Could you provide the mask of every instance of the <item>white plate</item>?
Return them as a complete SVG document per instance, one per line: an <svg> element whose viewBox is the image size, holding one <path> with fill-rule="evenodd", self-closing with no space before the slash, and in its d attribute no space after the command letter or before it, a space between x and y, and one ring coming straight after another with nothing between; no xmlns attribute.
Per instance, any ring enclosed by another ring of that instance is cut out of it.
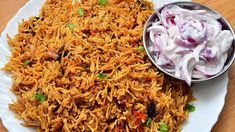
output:
<svg viewBox="0 0 235 132"><path fill-rule="evenodd" d="M216 122L221 111L223 107L224 103L225 96L227 92L228 77L227 73L222 76L211 81L206 83L193 85L193 94L198 100L192 103L196 106L196 111L191 113L188 120L184 122L182 132L209 132L213 126ZM9 74L2 71L0 71L0 117L2 120L5 127L11 132L28 132L33 131L33 129L24 127L20 125L21 121L15 118L15 114L8 109L8 104L15 100L15 95L11 94L10 88L12 84L12 80ZM26 19L39 13L39 10L44 1L45 0L30 0L24 7L19 10L15 16L11 19L6 28L3 32L0 39L0 67L1 69L8 60L8 56L10 56L10 48L7 42L6 34L8 33L12 38L17 32L18 24L23 18ZM164 4L171 2L178 1L176 0L153 0L156 8L157 8ZM183 0L188 1L190 0Z"/></svg>

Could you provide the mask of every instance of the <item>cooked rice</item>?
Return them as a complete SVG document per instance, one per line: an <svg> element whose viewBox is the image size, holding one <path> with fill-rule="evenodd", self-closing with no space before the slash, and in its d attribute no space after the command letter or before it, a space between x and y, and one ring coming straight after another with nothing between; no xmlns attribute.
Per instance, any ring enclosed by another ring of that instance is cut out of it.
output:
<svg viewBox="0 0 235 132"><path fill-rule="evenodd" d="M153 12L151 4L142 1L126 0L109 0L105 6L100 6L97 0L85 0L80 3L76 2L72 4L72 0L47 0L42 8L39 16L29 18L29 20L23 20L19 27L18 33L13 39L9 37L9 43L11 47L12 54L10 60L3 69L12 73L13 82L12 91L18 97L15 103L9 105L10 110L14 111L20 119L25 120L23 125L34 127L39 131L117 131L159 131L159 122L164 122L168 127L168 131L179 131L183 122L188 116L188 112L185 108L186 104L193 100L191 89L184 84L168 78L154 67L149 60L145 52L138 49L138 47L143 45L142 40L142 33L144 25L148 17ZM155 103L156 111L149 127L144 124L147 118L147 108L150 102ZM43 94L46 100L40 102L35 96L35 94ZM77 11L81 6L84 10L84 16L79 16Z"/></svg>

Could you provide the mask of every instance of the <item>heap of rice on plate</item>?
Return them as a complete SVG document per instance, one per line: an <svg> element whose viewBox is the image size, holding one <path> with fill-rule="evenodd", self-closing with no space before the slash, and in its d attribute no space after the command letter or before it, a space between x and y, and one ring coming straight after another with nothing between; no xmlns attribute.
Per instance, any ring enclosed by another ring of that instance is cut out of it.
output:
<svg viewBox="0 0 235 132"><path fill-rule="evenodd" d="M20 119L25 120L23 125L33 127L40 131L114 131L118 132L123 131L179 131L183 121L187 119L188 113L186 106L193 99L191 90L186 84L170 79L156 69L151 63L144 50L142 40L142 33L144 25L148 17L153 11L150 3L142 1L128 0L86 0L79 2L68 0L47 0L41 10L40 14L27 20L23 20L19 26L18 33L14 38L9 38L9 42L12 54L9 62L5 65L4 70L12 73L13 82L12 91L17 97L16 101L9 105L10 110L14 111Z"/></svg>

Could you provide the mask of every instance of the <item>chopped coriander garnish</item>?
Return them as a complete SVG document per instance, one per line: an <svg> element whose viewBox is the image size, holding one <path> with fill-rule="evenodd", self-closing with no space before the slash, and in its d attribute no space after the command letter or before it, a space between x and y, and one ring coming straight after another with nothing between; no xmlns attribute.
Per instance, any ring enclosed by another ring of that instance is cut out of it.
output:
<svg viewBox="0 0 235 132"><path fill-rule="evenodd" d="M102 6L104 6L106 4L107 0L99 0L99 4Z"/></svg>
<svg viewBox="0 0 235 132"><path fill-rule="evenodd" d="M61 59L62 58L65 56L64 53L64 51L61 55Z"/></svg>
<svg viewBox="0 0 235 132"><path fill-rule="evenodd" d="M152 121L151 117L148 117L145 123L146 125L146 126L150 127L151 125L151 121Z"/></svg>
<svg viewBox="0 0 235 132"><path fill-rule="evenodd" d="M192 104L188 104L187 103L186 108L189 112L194 112L195 110L195 106L191 105Z"/></svg>
<svg viewBox="0 0 235 132"><path fill-rule="evenodd" d="M31 62L27 60L22 63L25 65L27 65Z"/></svg>
<svg viewBox="0 0 235 132"><path fill-rule="evenodd" d="M100 79L102 79L106 77L107 76L103 73L99 73L97 77Z"/></svg>
<svg viewBox="0 0 235 132"><path fill-rule="evenodd" d="M78 15L80 16L84 16L84 9L80 7L77 11Z"/></svg>
<svg viewBox="0 0 235 132"><path fill-rule="evenodd" d="M168 132L168 126L164 123L161 121L160 123L159 121L160 128L160 132Z"/></svg>
<svg viewBox="0 0 235 132"><path fill-rule="evenodd" d="M73 28L75 28L75 24L69 24L68 27L72 29Z"/></svg>
<svg viewBox="0 0 235 132"><path fill-rule="evenodd" d="M34 95L37 100L41 102L41 103L45 101L46 99L44 95L40 93L37 93Z"/></svg>
<svg viewBox="0 0 235 132"><path fill-rule="evenodd" d="M140 46L139 45L138 50L143 51L146 49L142 46Z"/></svg>

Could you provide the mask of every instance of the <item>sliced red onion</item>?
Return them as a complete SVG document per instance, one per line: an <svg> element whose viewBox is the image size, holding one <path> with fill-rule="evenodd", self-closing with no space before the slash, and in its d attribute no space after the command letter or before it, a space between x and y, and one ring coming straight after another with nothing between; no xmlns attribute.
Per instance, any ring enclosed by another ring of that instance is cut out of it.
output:
<svg viewBox="0 0 235 132"><path fill-rule="evenodd" d="M225 62L227 58L227 53L232 44L233 38L231 31L223 30L222 32L222 27L218 20L221 16L208 12L204 10L187 10L175 5L170 5L162 9L161 14L157 11L156 13L159 19L152 23L148 30L150 36L151 52L155 57L156 63L162 67L166 71L175 74L176 77L183 78L187 82L190 87L191 83L191 78L197 78L199 79L209 77L219 73L223 68Z"/></svg>
<svg viewBox="0 0 235 132"><path fill-rule="evenodd" d="M166 34L167 33L166 28L161 26L155 25L153 26L150 27L150 29L149 27L147 31L151 33L149 34L150 36L150 40L153 42L155 42L155 36L159 34L159 35L162 34Z"/></svg>
<svg viewBox="0 0 235 132"><path fill-rule="evenodd" d="M197 46L199 44L197 43L192 43L188 41L190 40L186 40L179 36L175 38L175 44L179 46L181 46L187 48L192 48ZM192 40L191 39L191 41L192 41Z"/></svg>
<svg viewBox="0 0 235 132"><path fill-rule="evenodd" d="M222 27L218 20L205 16L199 15L196 16L194 16L195 18L200 20L206 28L207 30L208 36L213 38L217 36L221 30Z"/></svg>
<svg viewBox="0 0 235 132"><path fill-rule="evenodd" d="M174 50L177 46L177 44L176 46L172 40L168 38L168 42L167 40L166 44L167 42L166 47L165 47L162 49L166 52L172 52L172 50Z"/></svg>
<svg viewBox="0 0 235 132"><path fill-rule="evenodd" d="M178 12L183 8L177 7L179 6L169 5L162 9L161 14L160 13L161 19L162 21L164 26L167 27L170 25L174 25L176 24L174 20L175 15L179 13Z"/></svg>
<svg viewBox="0 0 235 132"><path fill-rule="evenodd" d="M185 9L180 11L180 15L183 17L187 17L196 15L200 15L205 14L206 11L204 10L190 10L192 11L186 10Z"/></svg>
<svg viewBox="0 0 235 132"><path fill-rule="evenodd" d="M175 71L175 69L169 68L163 68L164 70L170 73L174 73Z"/></svg>
<svg viewBox="0 0 235 132"><path fill-rule="evenodd" d="M216 47L208 47L204 49L201 53L201 54L205 59L210 60L217 58L216 57L217 52L218 48Z"/></svg>
<svg viewBox="0 0 235 132"><path fill-rule="evenodd" d="M205 41L206 35L206 30L207 29L203 28L202 23L198 24L200 22L196 21L195 23L191 22L187 22L187 21L182 25L180 30L182 39L184 39L189 44L195 47L196 46L200 43L204 43L202 42ZM198 28L195 26L200 25L199 28Z"/></svg>
<svg viewBox="0 0 235 132"><path fill-rule="evenodd" d="M180 66L176 66L175 71L175 76L179 78L181 77L181 70Z"/></svg>
<svg viewBox="0 0 235 132"><path fill-rule="evenodd" d="M194 55L195 54L190 53L192 54L187 55L183 60L182 65L182 78L184 78L184 79L189 86L191 85L191 81L192 71L195 65L196 65L196 61Z"/></svg>
<svg viewBox="0 0 235 132"><path fill-rule="evenodd" d="M146 30L149 32L150 31L154 31L156 33L167 33L167 32L166 28L160 25L154 25L150 27Z"/></svg>
<svg viewBox="0 0 235 132"><path fill-rule="evenodd" d="M201 72L195 68L194 68L192 72L192 78L199 79L205 79L207 77L204 75L205 74Z"/></svg>
<svg viewBox="0 0 235 132"><path fill-rule="evenodd" d="M211 18L217 20L221 18L221 15L215 14L211 12L212 13L207 13L205 14L206 16Z"/></svg>
<svg viewBox="0 0 235 132"><path fill-rule="evenodd" d="M202 44L198 46L194 49L193 53L194 59L195 57L196 62L199 62L200 55L201 51L205 48L205 44Z"/></svg>
<svg viewBox="0 0 235 132"><path fill-rule="evenodd" d="M179 31L178 27L176 26L168 28L168 34L171 40L178 36L180 32Z"/></svg>
<svg viewBox="0 0 235 132"><path fill-rule="evenodd" d="M190 48L180 47L179 46L173 51L177 54L183 55L191 53L194 51Z"/></svg>
<svg viewBox="0 0 235 132"><path fill-rule="evenodd" d="M154 31L150 31L149 33L150 39L154 44L155 42L155 40Z"/></svg>
<svg viewBox="0 0 235 132"><path fill-rule="evenodd" d="M156 48L162 53L163 52L162 49L163 44L161 44L165 41L161 41L163 40L159 37L161 36L157 36L153 39L155 39L154 42Z"/></svg>
<svg viewBox="0 0 235 132"><path fill-rule="evenodd" d="M158 58L155 58L155 60L156 60L158 65L162 66L163 65L169 64L170 62L170 60L166 58L163 54L160 54Z"/></svg>
<svg viewBox="0 0 235 132"><path fill-rule="evenodd" d="M153 23L152 22L152 26L158 26L163 23L161 21L157 21Z"/></svg>
<svg viewBox="0 0 235 132"><path fill-rule="evenodd" d="M190 43L185 40L183 40L179 35L176 39L175 37L175 44L179 46L186 47L192 47L191 43Z"/></svg>
<svg viewBox="0 0 235 132"><path fill-rule="evenodd" d="M175 53L179 54L184 55L189 53L193 51L191 50L181 50L183 51L178 51Z"/></svg>
<svg viewBox="0 0 235 132"><path fill-rule="evenodd" d="M219 47L220 45L221 52L222 54L228 52L228 51L231 46L233 41L233 37L231 32L227 30L222 31L218 36L217 39L216 38L218 44L220 44Z"/></svg>
<svg viewBox="0 0 235 132"><path fill-rule="evenodd" d="M227 54L223 54L221 57L221 59L217 61L213 60L214 61L210 61L204 65L197 65L194 67L200 71L200 72L204 73L204 75L208 76L212 76L217 74L223 69L224 65L225 62L227 58Z"/></svg>
<svg viewBox="0 0 235 132"><path fill-rule="evenodd" d="M163 65L162 68L166 71L172 73L176 72L175 71L175 66L174 66L170 64L166 65Z"/></svg>

